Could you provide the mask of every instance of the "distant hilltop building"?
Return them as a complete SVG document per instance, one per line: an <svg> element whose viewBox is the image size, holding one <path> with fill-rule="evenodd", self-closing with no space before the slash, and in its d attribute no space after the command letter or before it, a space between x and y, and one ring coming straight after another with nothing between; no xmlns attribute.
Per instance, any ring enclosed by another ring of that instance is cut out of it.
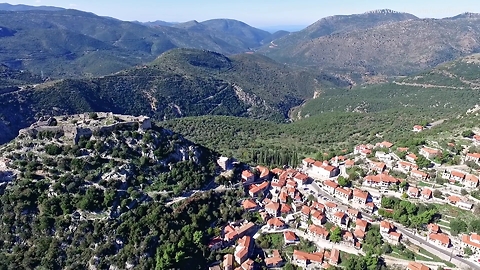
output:
<svg viewBox="0 0 480 270"><path fill-rule="evenodd" d="M401 14L405 12L400 12L389 9L376 9L378 10L374 10L370 11L364 13L367 14L375 14L373 13L380 14L387 14L396 13Z"/></svg>
<svg viewBox="0 0 480 270"><path fill-rule="evenodd" d="M118 128L127 128L125 127L136 128L139 130L146 130L151 129L152 126L150 118L145 116L134 116L113 114L114 113L97 112L99 113L88 113L64 116L58 116L46 118L42 118L28 128L22 129L19 131L19 135L28 136L35 136L40 132L52 132L56 134L72 140L76 145L82 136L89 137L93 135L97 132L111 132Z"/></svg>

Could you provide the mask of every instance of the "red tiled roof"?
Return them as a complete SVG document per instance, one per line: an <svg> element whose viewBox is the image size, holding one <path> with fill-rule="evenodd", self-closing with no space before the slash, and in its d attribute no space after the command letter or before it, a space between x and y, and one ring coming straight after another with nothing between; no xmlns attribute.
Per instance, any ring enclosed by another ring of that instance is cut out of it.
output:
<svg viewBox="0 0 480 270"><path fill-rule="evenodd" d="M384 142L380 143L380 145L387 148L391 148L393 145L394 144L387 141L382 141Z"/></svg>
<svg viewBox="0 0 480 270"><path fill-rule="evenodd" d="M369 207L373 209L374 207L375 209L375 204L373 202L369 202L364 205L367 207Z"/></svg>
<svg viewBox="0 0 480 270"><path fill-rule="evenodd" d="M336 217L337 217L341 219L344 218L345 214L345 213L338 211L334 214Z"/></svg>
<svg viewBox="0 0 480 270"><path fill-rule="evenodd" d="M291 212L292 208L290 205L282 203L281 206L281 213L287 213Z"/></svg>
<svg viewBox="0 0 480 270"><path fill-rule="evenodd" d="M276 217L275 217L273 218L272 218L267 221L267 225L277 227L283 227L285 224L282 220Z"/></svg>
<svg viewBox="0 0 480 270"><path fill-rule="evenodd" d="M337 264L339 261L340 255L340 251L337 249L333 248L331 251L330 260L330 262L334 262L332 263Z"/></svg>
<svg viewBox="0 0 480 270"><path fill-rule="evenodd" d="M452 170L451 173L451 175L456 177L463 178L466 176L464 173L458 171Z"/></svg>
<svg viewBox="0 0 480 270"><path fill-rule="evenodd" d="M345 165L349 166L353 166L355 163L355 161L350 159L348 159L345 161Z"/></svg>
<svg viewBox="0 0 480 270"><path fill-rule="evenodd" d="M359 238L363 239L365 236L365 231L361 229L355 229L354 234L357 238Z"/></svg>
<svg viewBox="0 0 480 270"><path fill-rule="evenodd" d="M269 209L271 210L278 211L278 210L280 206L280 204L275 202L272 202L268 203L265 207L265 209Z"/></svg>
<svg viewBox="0 0 480 270"><path fill-rule="evenodd" d="M381 221L380 225L381 227L382 228L393 229L393 226L390 222L386 221Z"/></svg>
<svg viewBox="0 0 480 270"><path fill-rule="evenodd" d="M440 227L436 224L432 223L429 223L427 227L429 231L437 233L440 231Z"/></svg>
<svg viewBox="0 0 480 270"><path fill-rule="evenodd" d="M339 192L344 194L348 196L350 196L352 192L349 188L348 190L340 187L337 187L335 190L335 192Z"/></svg>
<svg viewBox="0 0 480 270"><path fill-rule="evenodd" d="M353 194L354 197L356 197L366 200L368 197L369 192L363 191L359 189L354 189Z"/></svg>
<svg viewBox="0 0 480 270"><path fill-rule="evenodd" d="M322 257L321 253L309 253L297 250L294 250L293 255L293 257L298 259L301 260L321 263L323 260L323 255Z"/></svg>
<svg viewBox="0 0 480 270"><path fill-rule="evenodd" d="M422 177L423 178L429 177L428 176L428 174L424 172L423 172L415 169L411 171L411 174L414 175L418 175Z"/></svg>
<svg viewBox="0 0 480 270"><path fill-rule="evenodd" d="M338 205L332 202L329 201L325 203L325 206L328 208L336 208L337 206Z"/></svg>
<svg viewBox="0 0 480 270"><path fill-rule="evenodd" d="M430 268L420 263L416 262L409 262L408 266L407 267L408 270L430 270Z"/></svg>
<svg viewBox="0 0 480 270"><path fill-rule="evenodd" d="M303 214L308 215L309 215L311 211L310 207L309 207L305 205L303 207L302 205L301 211Z"/></svg>
<svg viewBox="0 0 480 270"><path fill-rule="evenodd" d="M267 266L272 265L276 265L283 261L283 260L278 251L279 250L273 250L272 252L273 256L265 259L265 262Z"/></svg>
<svg viewBox="0 0 480 270"><path fill-rule="evenodd" d="M284 171L282 169L278 168L274 168L271 172L278 176L279 175L283 173Z"/></svg>
<svg viewBox="0 0 480 270"><path fill-rule="evenodd" d="M423 188L422 192L420 193L425 196L430 197L432 196L432 190L431 190L427 188Z"/></svg>
<svg viewBox="0 0 480 270"><path fill-rule="evenodd" d="M303 182L307 181L308 179L308 175L307 175L303 173L299 173L297 174L296 174L294 178Z"/></svg>
<svg viewBox="0 0 480 270"><path fill-rule="evenodd" d="M401 239L399 238L403 235L401 233L395 232L389 232L389 235L392 236L397 239Z"/></svg>
<svg viewBox="0 0 480 270"><path fill-rule="evenodd" d="M477 183L479 182L479 178L476 176L472 174L468 174L465 179L467 181L474 182L472 183Z"/></svg>
<svg viewBox="0 0 480 270"><path fill-rule="evenodd" d="M478 159L480 159L480 153L467 153L467 155L468 157L472 157Z"/></svg>
<svg viewBox="0 0 480 270"><path fill-rule="evenodd" d="M314 201L313 200L311 207L315 209L320 210L322 212L324 211L325 207L326 206L321 203Z"/></svg>
<svg viewBox="0 0 480 270"><path fill-rule="evenodd" d="M327 237L329 234L328 230L327 230L323 227L317 225L311 224L308 229L308 230L317 235L323 235L321 236Z"/></svg>
<svg viewBox="0 0 480 270"><path fill-rule="evenodd" d="M368 225L368 221L360 219L356 219L356 225L357 227L365 229Z"/></svg>
<svg viewBox="0 0 480 270"><path fill-rule="evenodd" d="M267 167L261 166L260 165L256 167L257 169L260 173L260 178L266 177L269 176L270 172L270 171Z"/></svg>
<svg viewBox="0 0 480 270"><path fill-rule="evenodd" d="M242 203L243 208L248 210L249 209L256 208L257 206L257 204L251 199L246 199L248 200L244 200Z"/></svg>
<svg viewBox="0 0 480 270"><path fill-rule="evenodd" d="M298 239L297 235L294 232L290 231L284 231L284 238L288 241L294 241Z"/></svg>
<svg viewBox="0 0 480 270"><path fill-rule="evenodd" d="M233 255L231 254L226 254L225 256L224 254L224 257L223 266L225 270L227 267L228 266L233 267Z"/></svg>
<svg viewBox="0 0 480 270"><path fill-rule="evenodd" d="M402 152L408 151L410 149L407 147L399 147L398 146L397 151Z"/></svg>
<svg viewBox="0 0 480 270"><path fill-rule="evenodd" d="M423 130L423 126L420 125L416 125L415 124L414 129L419 130Z"/></svg>
<svg viewBox="0 0 480 270"><path fill-rule="evenodd" d="M450 243L450 239L446 234L440 233L431 233L429 236L430 239L432 240L441 242L444 245L449 245Z"/></svg>
<svg viewBox="0 0 480 270"><path fill-rule="evenodd" d="M419 191L418 188L414 187L409 187L408 189L408 193L412 193L413 194L418 195Z"/></svg>
<svg viewBox="0 0 480 270"><path fill-rule="evenodd" d="M440 150L427 147L424 147L420 150L426 152L430 154L438 154L442 152Z"/></svg>
<svg viewBox="0 0 480 270"><path fill-rule="evenodd" d="M311 213L312 218L314 218L318 220L323 220L325 216L324 216L322 212L316 210L312 210Z"/></svg>
<svg viewBox="0 0 480 270"><path fill-rule="evenodd" d="M317 161L311 158L305 158L303 161L307 163L312 164L316 162Z"/></svg>
<svg viewBox="0 0 480 270"><path fill-rule="evenodd" d="M359 214L359 211L355 209L351 208L349 208L348 211L349 214L355 216L356 218Z"/></svg>
<svg viewBox="0 0 480 270"><path fill-rule="evenodd" d="M413 160L417 160L418 158L415 154L411 153L406 156L409 157L413 159Z"/></svg>
<svg viewBox="0 0 480 270"><path fill-rule="evenodd" d="M447 196L447 200L449 200L451 202L455 203L461 201L461 198L457 196L453 195L452 195L448 197Z"/></svg>
<svg viewBox="0 0 480 270"><path fill-rule="evenodd" d="M249 177L254 176L254 174L248 170L244 170L242 173L242 177L248 178Z"/></svg>
<svg viewBox="0 0 480 270"><path fill-rule="evenodd" d="M323 183L323 184L332 188L337 188L338 186L338 184L330 180L325 180Z"/></svg>

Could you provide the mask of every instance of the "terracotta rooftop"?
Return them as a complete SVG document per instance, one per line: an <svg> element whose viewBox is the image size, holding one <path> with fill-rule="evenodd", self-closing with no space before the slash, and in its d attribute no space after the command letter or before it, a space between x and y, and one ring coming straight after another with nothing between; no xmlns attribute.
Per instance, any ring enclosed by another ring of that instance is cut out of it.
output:
<svg viewBox="0 0 480 270"><path fill-rule="evenodd" d="M294 241L298 239L297 235L294 232L290 231L284 231L284 238L288 241Z"/></svg>
<svg viewBox="0 0 480 270"><path fill-rule="evenodd" d="M417 262L409 262L407 268L409 270L430 270L430 268L429 267Z"/></svg>
<svg viewBox="0 0 480 270"><path fill-rule="evenodd" d="M242 202L242 207L245 209L249 209L256 208L258 205L251 199L247 199Z"/></svg>
<svg viewBox="0 0 480 270"><path fill-rule="evenodd" d="M449 245L450 243L450 237L449 239L448 235L441 233L431 233L429 236L430 239L433 240L441 242L444 245Z"/></svg>

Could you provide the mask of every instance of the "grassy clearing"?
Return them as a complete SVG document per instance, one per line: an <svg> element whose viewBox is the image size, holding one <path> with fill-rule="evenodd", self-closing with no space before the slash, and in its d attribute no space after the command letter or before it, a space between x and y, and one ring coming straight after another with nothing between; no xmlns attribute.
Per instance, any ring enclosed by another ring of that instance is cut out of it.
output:
<svg viewBox="0 0 480 270"><path fill-rule="evenodd" d="M461 209L457 207L447 204L435 204L439 212L442 216L442 219L450 221L452 219L460 219L464 220L467 224L472 220L476 219L477 217L470 211ZM451 216L449 217L445 217L445 215ZM448 223L447 226L449 226Z"/></svg>

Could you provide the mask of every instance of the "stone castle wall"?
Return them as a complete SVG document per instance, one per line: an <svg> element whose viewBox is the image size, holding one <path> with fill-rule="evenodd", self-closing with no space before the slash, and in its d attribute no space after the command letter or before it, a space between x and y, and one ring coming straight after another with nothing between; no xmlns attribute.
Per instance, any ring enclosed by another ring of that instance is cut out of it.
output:
<svg viewBox="0 0 480 270"><path fill-rule="evenodd" d="M152 128L151 118L144 116L137 117L125 115L115 115L111 113L97 113L99 118L106 119L111 119L119 122L108 125L100 125L96 126L91 124L98 123L98 121L91 119L83 127L76 124L59 125L55 126L50 126L51 121L42 120L33 124L29 128L21 129L18 134L32 137L43 131L53 132L62 134L66 138L73 141L76 145L82 136L87 137L91 137L96 132L112 132L116 129L121 129L138 125L139 130L147 130ZM78 120L79 119L85 121L89 116L85 114L59 117L60 121L66 121L70 118Z"/></svg>

